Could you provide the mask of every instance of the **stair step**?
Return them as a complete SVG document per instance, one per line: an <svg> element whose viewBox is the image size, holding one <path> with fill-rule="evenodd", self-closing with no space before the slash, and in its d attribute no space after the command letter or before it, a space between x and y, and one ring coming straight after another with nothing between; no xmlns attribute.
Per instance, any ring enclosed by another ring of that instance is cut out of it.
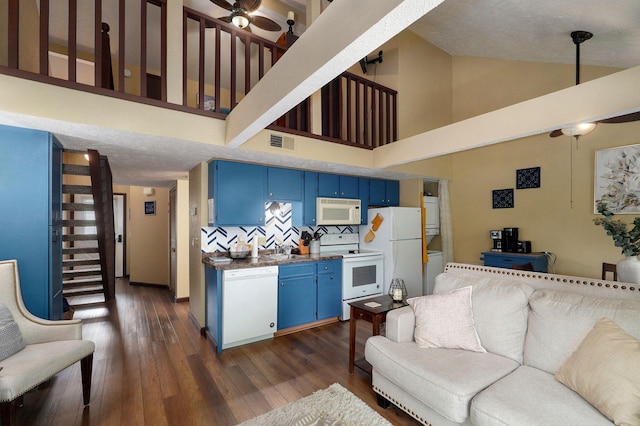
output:
<svg viewBox="0 0 640 426"><path fill-rule="evenodd" d="M64 234L63 237L63 241L90 241L95 240L96 242L98 238L97 234Z"/></svg>
<svg viewBox="0 0 640 426"><path fill-rule="evenodd" d="M62 192L66 194L92 194L92 188L91 186L83 185L63 185L62 188Z"/></svg>
<svg viewBox="0 0 640 426"><path fill-rule="evenodd" d="M96 220L64 220L62 221L63 227L71 227L75 226L80 227L85 227L96 226Z"/></svg>
<svg viewBox="0 0 640 426"><path fill-rule="evenodd" d="M63 164L63 168L62 173L71 175L90 176L90 168L89 166L73 164Z"/></svg>
<svg viewBox="0 0 640 426"><path fill-rule="evenodd" d="M94 211L94 205L91 203L63 203L62 206L62 210L69 211Z"/></svg>
<svg viewBox="0 0 640 426"><path fill-rule="evenodd" d="M92 287L98 286L102 287L102 282L101 278L93 277L95 278L88 278L63 281L63 289L72 289L81 287L94 286Z"/></svg>
<svg viewBox="0 0 640 426"><path fill-rule="evenodd" d="M90 287L92 288L74 290L66 291L63 290L63 296L68 297L72 297L88 295L99 294L104 294L104 291L102 287Z"/></svg>
<svg viewBox="0 0 640 426"><path fill-rule="evenodd" d="M66 279L70 279L78 277L98 276L102 277L102 273L101 269L96 269L92 268L90 269L81 269L67 270L63 270L62 274L63 278L63 282Z"/></svg>
<svg viewBox="0 0 640 426"><path fill-rule="evenodd" d="M98 253L98 247L85 247L83 248L63 248L63 254L77 254L94 253Z"/></svg>
<svg viewBox="0 0 640 426"><path fill-rule="evenodd" d="M71 259L63 260L62 264L63 268L66 267L88 266L93 265L100 265L100 260L101 259L98 258L94 259Z"/></svg>

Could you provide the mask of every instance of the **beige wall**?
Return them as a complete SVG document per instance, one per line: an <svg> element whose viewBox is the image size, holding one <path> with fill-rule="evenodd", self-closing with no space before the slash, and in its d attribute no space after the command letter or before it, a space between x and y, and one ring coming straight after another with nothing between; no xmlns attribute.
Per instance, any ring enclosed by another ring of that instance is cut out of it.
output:
<svg viewBox="0 0 640 426"><path fill-rule="evenodd" d="M189 174L189 208L192 212L189 218L189 297L191 317L198 323L201 328L205 326L205 291L204 268L201 259L201 246L200 242L201 234L201 228L207 226L208 164L203 162L192 169Z"/></svg>
<svg viewBox="0 0 640 426"><path fill-rule="evenodd" d="M480 252L490 248L489 230L518 226L521 240L532 240L532 250L553 252L557 257L555 273L593 277L599 277L602 262L615 262L623 256L602 229L593 224L593 187L595 150L639 143L640 123L612 125L599 125L594 132L580 139L576 148L575 141L567 137L552 138L542 135L454 154L454 178L450 185L452 205L455 259L459 262L480 263ZM516 169L541 166L541 188L515 190ZM492 189L514 188L514 209L492 209ZM633 217L619 216L623 221L630 221Z"/></svg>
<svg viewBox="0 0 640 426"><path fill-rule="evenodd" d="M130 253L131 264L130 269L130 282L168 286L169 282L169 193L168 188L154 188L154 195L148 196L143 194L143 187L130 187L130 195L128 201L128 207L130 215L127 231L129 237L127 249ZM144 208L144 201L156 201L156 215L145 215Z"/></svg>

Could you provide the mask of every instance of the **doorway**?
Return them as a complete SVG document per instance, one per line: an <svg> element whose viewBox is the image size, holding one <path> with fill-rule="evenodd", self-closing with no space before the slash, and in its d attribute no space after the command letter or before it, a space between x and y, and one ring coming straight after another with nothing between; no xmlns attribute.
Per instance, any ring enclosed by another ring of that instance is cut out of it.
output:
<svg viewBox="0 0 640 426"><path fill-rule="evenodd" d="M114 222L115 244L115 277L118 278L125 276L126 266L126 246L125 242L126 228L125 214L126 210L126 194L118 193L114 193L113 199L114 207Z"/></svg>

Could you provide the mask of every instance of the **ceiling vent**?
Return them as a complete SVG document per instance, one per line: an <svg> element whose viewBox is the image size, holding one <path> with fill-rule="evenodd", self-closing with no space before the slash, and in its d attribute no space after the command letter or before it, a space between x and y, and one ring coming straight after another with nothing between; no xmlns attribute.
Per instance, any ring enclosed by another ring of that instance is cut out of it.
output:
<svg viewBox="0 0 640 426"><path fill-rule="evenodd" d="M294 138L290 137L284 137L280 135L272 134L270 136L269 145L274 148L291 150L292 152L294 149Z"/></svg>

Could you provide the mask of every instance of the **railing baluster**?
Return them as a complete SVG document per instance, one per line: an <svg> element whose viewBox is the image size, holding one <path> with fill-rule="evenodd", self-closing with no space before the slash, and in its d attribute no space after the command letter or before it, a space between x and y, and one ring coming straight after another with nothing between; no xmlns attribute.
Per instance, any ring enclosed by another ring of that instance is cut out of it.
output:
<svg viewBox="0 0 640 426"><path fill-rule="evenodd" d="M244 93L245 95L250 91L251 87L251 39L247 34L244 38L244 42L245 50L244 48L245 78L245 83Z"/></svg>
<svg viewBox="0 0 640 426"><path fill-rule="evenodd" d="M215 111L221 112L221 65L220 61L221 55L221 30L220 26L216 24L215 27L215 80L214 84L215 86L214 90L215 102Z"/></svg>
<svg viewBox="0 0 640 426"><path fill-rule="evenodd" d="M125 67L126 39L126 0L120 0L118 8L118 80L118 92L125 93L125 77L124 73ZM143 78L141 73L139 78Z"/></svg>
<svg viewBox="0 0 640 426"><path fill-rule="evenodd" d="M237 86L236 81L237 63L236 65L237 57L236 47L237 41L237 33L234 29L230 32L231 38L231 63L230 65L231 69L230 76L231 81L230 86L230 90L231 102L230 100L231 109L235 108L236 102L236 94Z"/></svg>
<svg viewBox="0 0 640 426"><path fill-rule="evenodd" d="M49 0L40 0L40 25L39 48L39 73L45 76L49 74L49 59L48 55L49 47L49 23L50 9ZM9 14L9 19L11 23L11 14Z"/></svg>
<svg viewBox="0 0 640 426"><path fill-rule="evenodd" d="M102 33L101 29L102 27L102 0L95 0L94 17L94 86L99 87L101 86L103 73ZM41 2L41 9L42 7L42 0Z"/></svg>
<svg viewBox="0 0 640 426"><path fill-rule="evenodd" d="M199 49L198 54L199 58L198 69L198 108L204 110L205 102L204 96L205 88L205 22L204 18L200 18L199 23Z"/></svg>
<svg viewBox="0 0 640 426"><path fill-rule="evenodd" d="M69 0L69 9L68 13L69 17L68 28L68 44L67 48L68 56L68 81L76 82L77 80L76 70L77 64L76 65L77 51L77 0Z"/></svg>
<svg viewBox="0 0 640 426"><path fill-rule="evenodd" d="M161 59L161 100L165 102L167 101L167 32L167 5L165 0L163 0L158 4L161 9L161 47L160 51Z"/></svg>
<svg viewBox="0 0 640 426"><path fill-rule="evenodd" d="M140 97L147 97L147 13L146 0L141 0L140 27Z"/></svg>
<svg viewBox="0 0 640 426"><path fill-rule="evenodd" d="M183 75L182 87L183 97L183 105L188 105L187 89L188 83L188 63L187 59L188 57L187 30L189 19L189 15L186 9L183 9L183 27L182 31L183 45L182 63Z"/></svg>
<svg viewBox="0 0 640 426"><path fill-rule="evenodd" d="M8 7L8 66L12 68L19 68L19 0L9 0Z"/></svg>

